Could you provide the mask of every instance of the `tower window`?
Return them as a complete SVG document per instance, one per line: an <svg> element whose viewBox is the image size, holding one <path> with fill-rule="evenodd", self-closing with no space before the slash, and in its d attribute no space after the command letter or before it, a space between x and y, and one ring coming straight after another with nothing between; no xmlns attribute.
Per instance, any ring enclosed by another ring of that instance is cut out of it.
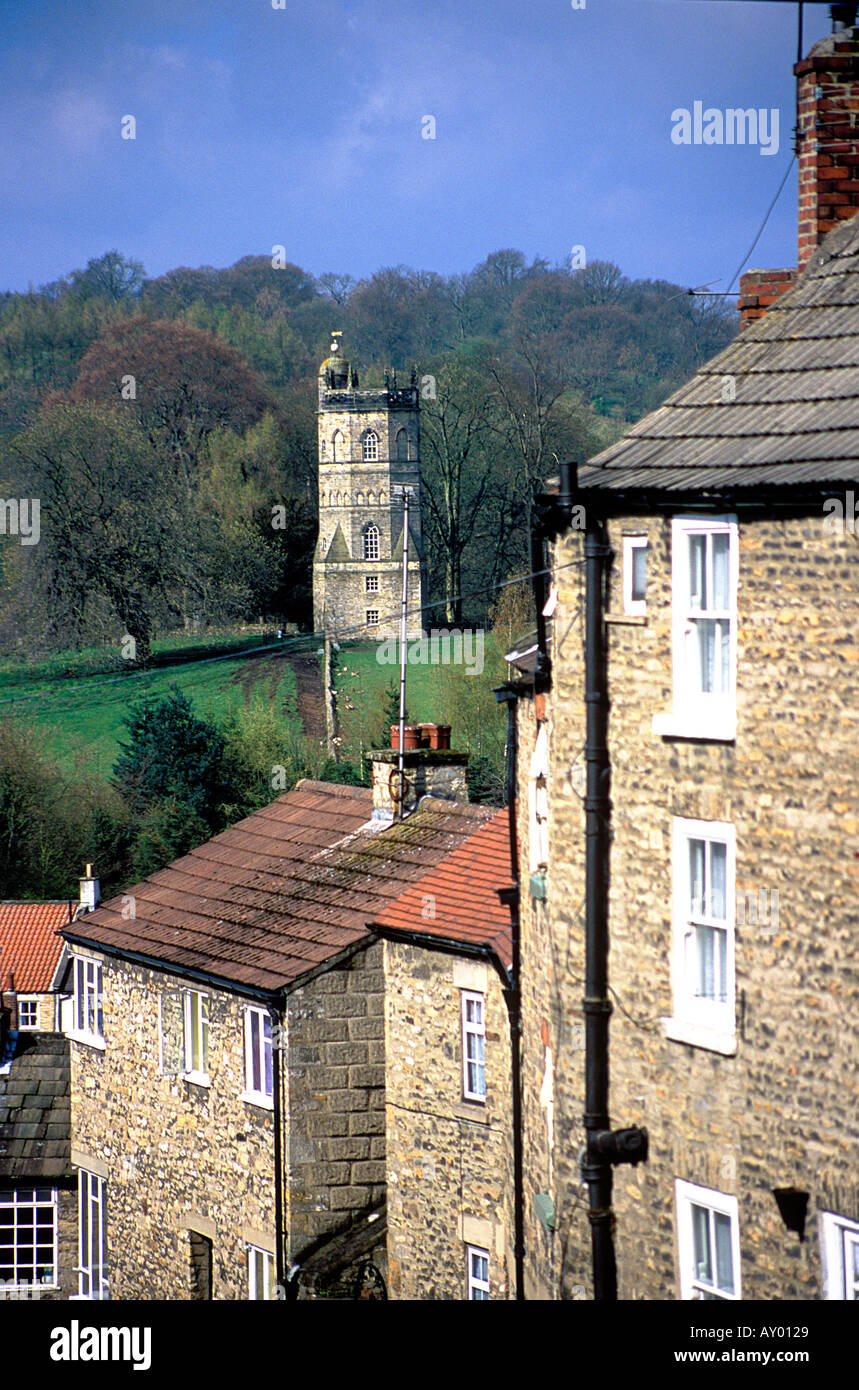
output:
<svg viewBox="0 0 859 1390"><path fill-rule="evenodd" d="M366 622L367 626L375 626L379 624L379 610L377 609L366 610Z"/></svg>
<svg viewBox="0 0 859 1390"><path fill-rule="evenodd" d="M378 575L371 575L365 577L365 592L379 592L379 579Z"/></svg>
<svg viewBox="0 0 859 1390"><path fill-rule="evenodd" d="M379 439L377 434L371 430L366 433L363 438L363 461L378 461L379 455Z"/></svg>
<svg viewBox="0 0 859 1390"><path fill-rule="evenodd" d="M332 459L334 462L343 461L345 457L344 438L341 432L336 430L332 439Z"/></svg>
<svg viewBox="0 0 859 1390"><path fill-rule="evenodd" d="M409 451L407 431L402 427L398 432L396 438L396 456L398 462L407 462L409 458Z"/></svg>
<svg viewBox="0 0 859 1390"><path fill-rule="evenodd" d="M380 533L378 527L372 523L365 528L363 535L363 558L366 560L378 560L380 557Z"/></svg>

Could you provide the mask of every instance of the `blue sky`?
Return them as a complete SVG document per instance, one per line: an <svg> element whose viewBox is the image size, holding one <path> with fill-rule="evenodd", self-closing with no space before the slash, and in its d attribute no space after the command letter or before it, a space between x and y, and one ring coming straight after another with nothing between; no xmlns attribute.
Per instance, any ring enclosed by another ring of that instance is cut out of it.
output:
<svg viewBox="0 0 859 1390"><path fill-rule="evenodd" d="M178 0L0 0L0 179L4 208L0 237L0 289L25 289L57 278L113 247L143 262L150 277L180 265L224 265L283 244L289 259L316 274L335 269L359 277L398 263L446 274L469 269L493 250L509 246L562 263L574 245L583 245L588 259L613 259L628 274L726 290L790 162L795 93L796 3L735 3L731 0L587 0L583 10L563 0L289 0ZM677 145L671 142L671 112L699 101L706 107L779 108L780 149L770 157L755 146ZM796 264L796 176L794 170L749 264L766 267ZM806 49L830 28L825 6L805 5ZM136 140L121 139L121 120L135 116ZM422 139L422 118L435 116L436 139Z"/></svg>

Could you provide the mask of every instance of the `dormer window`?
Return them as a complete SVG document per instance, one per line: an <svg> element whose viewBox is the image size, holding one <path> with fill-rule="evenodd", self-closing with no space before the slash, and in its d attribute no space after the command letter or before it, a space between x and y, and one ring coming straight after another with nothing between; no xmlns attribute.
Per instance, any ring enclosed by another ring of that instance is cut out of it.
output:
<svg viewBox="0 0 859 1390"><path fill-rule="evenodd" d="M374 431L370 430L363 436L362 447L363 461L378 461L379 457L379 437Z"/></svg>

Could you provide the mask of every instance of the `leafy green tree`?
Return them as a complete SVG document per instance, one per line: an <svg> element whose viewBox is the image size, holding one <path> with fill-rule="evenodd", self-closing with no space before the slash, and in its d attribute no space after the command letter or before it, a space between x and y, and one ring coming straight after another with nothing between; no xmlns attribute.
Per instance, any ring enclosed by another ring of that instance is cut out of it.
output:
<svg viewBox="0 0 859 1390"><path fill-rule="evenodd" d="M10 470L15 470L24 494L40 498L40 542L19 558L18 586L30 587L44 594L49 640L56 646L85 645L93 613L93 598L100 595L135 644L136 661L146 662L157 616L167 612L171 601L170 586L177 587L201 537L201 529L190 525L187 497L175 478L164 472L159 457L134 420L119 410L90 405L76 406L57 404L9 446Z"/></svg>
<svg viewBox="0 0 859 1390"><path fill-rule="evenodd" d="M230 789L225 785L223 760L225 741L217 727L197 717L188 698L174 685L167 697L156 703L149 699L134 707L124 721L129 733L129 741L120 744L121 752L114 766L114 782L133 816L140 816L158 802L169 799L182 803L204 821L210 832L222 827L224 803L229 799Z"/></svg>
<svg viewBox="0 0 859 1390"><path fill-rule="evenodd" d="M399 724L400 692L400 683L398 677L393 676L381 696L382 704L381 722L376 736L378 741L371 746L379 749L391 747L391 727ZM406 705L405 716L405 724L409 723L408 707Z"/></svg>
<svg viewBox="0 0 859 1390"><path fill-rule="evenodd" d="M135 878L143 878L156 872L208 839L211 832L205 820L186 802L173 796L153 804L142 816L135 839L132 860Z"/></svg>
<svg viewBox="0 0 859 1390"><path fill-rule="evenodd" d="M142 263L122 256L117 250L111 250L100 257L89 259L85 270L73 271L68 279L71 292L82 299L101 297L116 302L131 300L138 296L145 281L145 271Z"/></svg>

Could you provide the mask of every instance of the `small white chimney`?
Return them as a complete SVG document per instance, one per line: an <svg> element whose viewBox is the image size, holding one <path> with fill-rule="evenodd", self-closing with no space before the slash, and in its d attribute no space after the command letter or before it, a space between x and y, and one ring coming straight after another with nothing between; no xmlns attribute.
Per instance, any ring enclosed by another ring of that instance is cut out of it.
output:
<svg viewBox="0 0 859 1390"><path fill-rule="evenodd" d="M100 901L100 883L98 878L92 875L92 864L86 864L86 876L80 879L80 910L89 912L94 910Z"/></svg>

